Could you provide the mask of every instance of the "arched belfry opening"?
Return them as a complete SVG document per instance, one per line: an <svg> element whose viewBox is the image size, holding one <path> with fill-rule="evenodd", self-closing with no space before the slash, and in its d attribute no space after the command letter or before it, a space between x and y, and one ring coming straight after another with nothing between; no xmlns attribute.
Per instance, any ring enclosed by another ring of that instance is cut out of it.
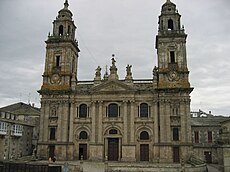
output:
<svg viewBox="0 0 230 172"><path fill-rule="evenodd" d="M59 29L59 36L63 36L64 29L62 24L61 26L60 24Z"/></svg>
<svg viewBox="0 0 230 172"><path fill-rule="evenodd" d="M168 21L168 30L174 30L173 21L174 20L170 19Z"/></svg>
<svg viewBox="0 0 230 172"><path fill-rule="evenodd" d="M71 29L69 24L68 29L68 34L69 36L70 32Z"/></svg>

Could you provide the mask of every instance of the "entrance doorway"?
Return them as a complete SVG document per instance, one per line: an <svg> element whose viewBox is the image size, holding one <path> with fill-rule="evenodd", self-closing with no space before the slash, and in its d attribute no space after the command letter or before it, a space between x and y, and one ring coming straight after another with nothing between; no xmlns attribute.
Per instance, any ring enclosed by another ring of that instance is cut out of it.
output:
<svg viewBox="0 0 230 172"><path fill-rule="evenodd" d="M207 163L212 163L212 153L209 151L205 151L204 153L205 159Z"/></svg>
<svg viewBox="0 0 230 172"><path fill-rule="evenodd" d="M87 144L79 144L79 160L83 159L84 160L88 159L87 158Z"/></svg>
<svg viewBox="0 0 230 172"><path fill-rule="evenodd" d="M147 144L141 144L140 147L140 161L149 161L149 145Z"/></svg>
<svg viewBox="0 0 230 172"><path fill-rule="evenodd" d="M180 156L179 147L173 147L173 162L179 163L180 161Z"/></svg>
<svg viewBox="0 0 230 172"><path fill-rule="evenodd" d="M108 141L108 160L111 161L118 161L119 153L119 139L117 138L109 138Z"/></svg>
<svg viewBox="0 0 230 172"><path fill-rule="evenodd" d="M54 156L55 146L53 145L49 145L49 157L53 158Z"/></svg>

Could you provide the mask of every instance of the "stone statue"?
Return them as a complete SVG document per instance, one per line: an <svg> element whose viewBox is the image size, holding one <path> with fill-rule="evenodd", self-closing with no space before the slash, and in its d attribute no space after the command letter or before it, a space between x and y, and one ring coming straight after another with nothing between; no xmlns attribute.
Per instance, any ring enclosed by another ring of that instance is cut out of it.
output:
<svg viewBox="0 0 230 172"><path fill-rule="evenodd" d="M113 55L112 62L112 66L115 66L115 62L116 62L114 58L114 57Z"/></svg>
<svg viewBox="0 0 230 172"><path fill-rule="evenodd" d="M127 76L131 76L132 74L131 69L132 67L133 66L128 64L126 68Z"/></svg>
<svg viewBox="0 0 230 172"><path fill-rule="evenodd" d="M99 65L96 70L96 74L95 72L96 77L101 77L101 67Z"/></svg>
<svg viewBox="0 0 230 172"><path fill-rule="evenodd" d="M159 69L155 66L153 70L153 79L157 79L157 71Z"/></svg>

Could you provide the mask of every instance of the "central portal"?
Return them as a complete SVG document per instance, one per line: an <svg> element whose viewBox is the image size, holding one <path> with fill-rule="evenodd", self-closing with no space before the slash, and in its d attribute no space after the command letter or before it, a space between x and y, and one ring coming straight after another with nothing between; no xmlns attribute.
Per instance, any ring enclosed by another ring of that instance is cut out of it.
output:
<svg viewBox="0 0 230 172"><path fill-rule="evenodd" d="M79 160L86 160L87 158L87 144L79 144Z"/></svg>
<svg viewBox="0 0 230 172"><path fill-rule="evenodd" d="M118 161L119 155L119 139L117 138L109 138L108 141L108 160L111 161Z"/></svg>

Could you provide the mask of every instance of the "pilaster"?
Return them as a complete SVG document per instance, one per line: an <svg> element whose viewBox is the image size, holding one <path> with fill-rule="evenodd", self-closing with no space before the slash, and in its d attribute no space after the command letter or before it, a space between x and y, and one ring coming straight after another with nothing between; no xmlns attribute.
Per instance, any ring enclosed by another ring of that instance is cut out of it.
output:
<svg viewBox="0 0 230 172"><path fill-rule="evenodd" d="M103 101L99 101L99 107L98 122L98 127L97 125L98 129L98 143L103 143L102 137L103 139L102 135L103 137L102 127L103 127L102 123L103 111Z"/></svg>
<svg viewBox="0 0 230 172"><path fill-rule="evenodd" d="M158 135L158 131L159 133L158 128L158 124L159 126L158 121L158 117L157 112L158 114L157 109L157 101L154 101L153 104L153 108L154 122L154 143L158 143L159 142Z"/></svg>
<svg viewBox="0 0 230 172"><path fill-rule="evenodd" d="M70 114L69 129L69 142L73 142L73 129L74 115L74 103L72 102L70 106Z"/></svg>
<svg viewBox="0 0 230 172"><path fill-rule="evenodd" d="M56 139L57 137L57 142L61 142L62 138L62 127L61 129L62 125L62 117L63 111L62 110L62 106L59 102L58 104L58 120L57 131L56 135L57 133L56 137L57 135Z"/></svg>
<svg viewBox="0 0 230 172"><path fill-rule="evenodd" d="M166 125L162 127L165 127L166 129L166 134L165 132L166 136L165 139L166 137L166 142L169 143L171 142L171 128L170 113L171 112L170 105L170 101L168 100L166 100L165 105L165 113L166 111L165 116Z"/></svg>
<svg viewBox="0 0 230 172"><path fill-rule="evenodd" d="M49 130L49 126L48 128L49 124L49 104L46 103L45 105L45 109L44 112L45 110L44 117L44 126L43 130L44 136L44 141L47 142L49 137L48 138Z"/></svg>
<svg viewBox="0 0 230 172"><path fill-rule="evenodd" d="M92 142L93 143L95 143L96 134L95 130L96 132L96 114L95 101L92 101L92 111L91 115L92 121L92 128L91 126L92 130L91 133L92 131L92 138L91 136Z"/></svg>
<svg viewBox="0 0 230 172"><path fill-rule="evenodd" d="M134 130L135 126L134 125L135 113L134 109L135 107L135 103L134 105L135 101L133 100L131 100L130 103L131 103L130 118L130 122L131 128L132 128L134 129L130 129L130 140L131 144L134 144L135 141L134 140L135 138L134 133L135 135Z"/></svg>
<svg viewBox="0 0 230 172"><path fill-rule="evenodd" d="M39 141L44 141L44 134L43 129L45 125L45 119L44 121L45 113L45 104L42 100L41 105L41 112L40 119L40 123L39 134L40 132L39 137Z"/></svg>
<svg viewBox="0 0 230 172"><path fill-rule="evenodd" d="M127 101L123 101L123 106L124 110L123 113L123 117L124 121L123 122L123 127L124 129L123 132L124 130L123 139L124 144L127 144L128 140L128 118L127 105Z"/></svg>

